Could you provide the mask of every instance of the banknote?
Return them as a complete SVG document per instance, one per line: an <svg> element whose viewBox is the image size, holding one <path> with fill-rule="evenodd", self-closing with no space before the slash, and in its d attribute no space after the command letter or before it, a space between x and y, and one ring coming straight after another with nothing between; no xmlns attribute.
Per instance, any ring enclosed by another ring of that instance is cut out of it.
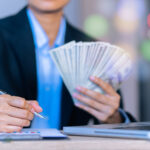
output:
<svg viewBox="0 0 150 150"><path fill-rule="evenodd" d="M51 49L50 54L54 61L60 73L65 84L71 95L76 90L74 89L78 86L83 86L87 88L101 93L106 93L101 88L89 80L90 76L95 76L100 78L111 85L115 90L119 89L121 84L130 74L132 70L133 64L130 55L124 50L119 47L109 44L111 43L99 42L77 42L73 41L60 47L52 50ZM74 103L78 100L74 99Z"/></svg>

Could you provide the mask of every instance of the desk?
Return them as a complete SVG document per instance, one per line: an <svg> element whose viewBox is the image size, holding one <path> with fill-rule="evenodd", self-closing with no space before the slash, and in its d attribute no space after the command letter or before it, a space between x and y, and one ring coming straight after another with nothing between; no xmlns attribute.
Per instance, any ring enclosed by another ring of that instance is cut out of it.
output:
<svg viewBox="0 0 150 150"><path fill-rule="evenodd" d="M0 142L0 150L150 150L150 141L138 140L131 140L119 139L103 138L87 137L83 137L73 136L68 138L70 138L71 139L63 140L58 140L40 141L25 141L7 142Z"/></svg>

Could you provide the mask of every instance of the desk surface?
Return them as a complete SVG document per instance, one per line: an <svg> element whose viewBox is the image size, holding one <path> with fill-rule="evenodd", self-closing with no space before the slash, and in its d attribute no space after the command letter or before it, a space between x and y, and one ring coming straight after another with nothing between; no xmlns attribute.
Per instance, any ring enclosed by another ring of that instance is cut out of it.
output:
<svg viewBox="0 0 150 150"><path fill-rule="evenodd" d="M0 142L0 150L150 150L150 141L138 140L134 140L118 139L106 138L88 137L84 137L72 136L68 138L70 139L64 140L56 140L38 141L25 141L7 142Z"/></svg>

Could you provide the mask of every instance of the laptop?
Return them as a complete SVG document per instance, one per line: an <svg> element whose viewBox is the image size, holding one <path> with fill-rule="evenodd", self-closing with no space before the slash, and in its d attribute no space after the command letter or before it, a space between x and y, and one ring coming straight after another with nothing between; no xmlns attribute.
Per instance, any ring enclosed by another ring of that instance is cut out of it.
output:
<svg viewBox="0 0 150 150"><path fill-rule="evenodd" d="M65 127L63 129L64 133L68 135L72 135L87 136L105 137L123 138L138 139L150 139L150 122L138 122L138 123L120 124L107 124L99 125L83 126Z"/></svg>

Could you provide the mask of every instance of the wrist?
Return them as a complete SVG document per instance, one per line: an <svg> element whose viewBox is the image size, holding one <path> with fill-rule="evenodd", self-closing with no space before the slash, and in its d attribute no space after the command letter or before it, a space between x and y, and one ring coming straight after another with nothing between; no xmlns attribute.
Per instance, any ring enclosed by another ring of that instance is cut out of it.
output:
<svg viewBox="0 0 150 150"><path fill-rule="evenodd" d="M124 119L120 113L118 109L112 116L108 118L108 120L104 123L111 124L115 124L124 122Z"/></svg>

